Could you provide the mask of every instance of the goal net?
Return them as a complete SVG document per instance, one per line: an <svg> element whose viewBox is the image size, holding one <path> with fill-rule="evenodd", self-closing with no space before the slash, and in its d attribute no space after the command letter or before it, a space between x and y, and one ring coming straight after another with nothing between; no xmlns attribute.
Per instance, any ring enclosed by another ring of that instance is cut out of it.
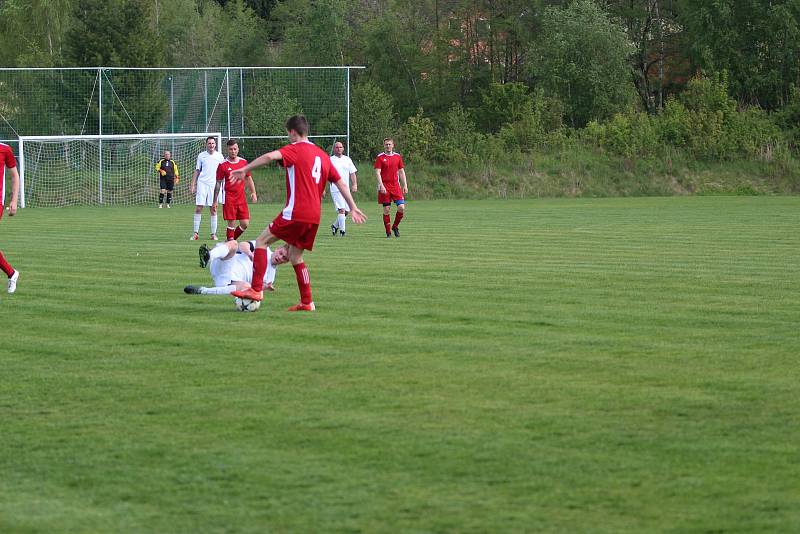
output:
<svg viewBox="0 0 800 534"><path fill-rule="evenodd" d="M192 199L189 189L197 155L205 149L207 136L216 137L218 150L222 146L221 133L185 133L181 134L53 136L19 136L19 161L21 188L21 207L59 207L75 205L129 205L153 203L157 200L161 180L154 167L166 150L170 151L180 173L180 180L173 193L174 203L189 203Z"/></svg>

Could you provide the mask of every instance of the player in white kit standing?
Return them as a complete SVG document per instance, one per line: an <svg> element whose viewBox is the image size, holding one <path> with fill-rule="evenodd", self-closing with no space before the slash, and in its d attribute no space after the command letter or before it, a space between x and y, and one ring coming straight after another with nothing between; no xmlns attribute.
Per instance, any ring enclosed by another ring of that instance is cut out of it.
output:
<svg viewBox="0 0 800 534"><path fill-rule="evenodd" d="M198 240L203 207L208 205L211 221L210 239L217 242L217 216L214 196L217 168L224 159L221 153L216 150L216 138L210 135L206 140L206 150L200 153L197 158L196 167L192 177L191 192L196 195L196 205L193 223L193 234L190 240Z"/></svg>
<svg viewBox="0 0 800 534"><path fill-rule="evenodd" d="M349 187L351 192L357 192L357 170L352 160L348 156L344 155L344 145L340 142L335 142L333 149L333 154L330 158L340 177ZM332 235L336 236L338 231L343 238L346 231L345 223L349 208L346 201L335 184L331 182L329 186L332 201L337 211L337 219L331 226Z"/></svg>

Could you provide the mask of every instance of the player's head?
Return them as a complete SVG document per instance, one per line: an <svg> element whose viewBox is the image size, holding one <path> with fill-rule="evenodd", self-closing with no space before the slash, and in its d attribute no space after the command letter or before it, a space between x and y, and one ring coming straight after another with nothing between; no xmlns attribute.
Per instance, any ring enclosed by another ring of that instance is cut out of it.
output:
<svg viewBox="0 0 800 534"><path fill-rule="evenodd" d="M385 138L383 141L384 148L385 152L389 152L390 154L393 150L394 146L394 140L391 138Z"/></svg>
<svg viewBox="0 0 800 534"><path fill-rule="evenodd" d="M287 120L286 125L286 130L291 141L293 142L300 138L304 138L308 135L309 129L309 125L307 119L302 115L294 115Z"/></svg>
<svg viewBox="0 0 800 534"><path fill-rule="evenodd" d="M239 150L238 140L231 138L226 143L228 157L235 160L238 156Z"/></svg>
<svg viewBox="0 0 800 534"><path fill-rule="evenodd" d="M337 141L337 142L334 143L333 148L333 153L337 156L342 156L344 152L344 147L343 143Z"/></svg>
<svg viewBox="0 0 800 534"><path fill-rule="evenodd" d="M273 265L278 265L286 263L289 261L289 255L288 246L285 245L275 250L271 257L271 261Z"/></svg>
<svg viewBox="0 0 800 534"><path fill-rule="evenodd" d="M163 159L168 160L172 159L171 158L171 153L169 150L165 150L163 153Z"/></svg>
<svg viewBox="0 0 800 534"><path fill-rule="evenodd" d="M206 146L207 150L209 153L213 153L216 149L216 138L212 136L208 136L206 140Z"/></svg>

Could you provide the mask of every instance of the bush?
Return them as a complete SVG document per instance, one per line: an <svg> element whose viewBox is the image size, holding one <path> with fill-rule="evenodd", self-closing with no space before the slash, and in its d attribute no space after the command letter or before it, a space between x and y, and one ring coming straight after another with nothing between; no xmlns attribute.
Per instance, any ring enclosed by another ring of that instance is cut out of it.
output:
<svg viewBox="0 0 800 534"><path fill-rule="evenodd" d="M603 124L593 121L585 128L585 137L591 140L598 146L611 152L628 158L641 157L649 157L657 154L660 146L658 132L652 117L646 113L640 112L617 114L609 121Z"/></svg>
<svg viewBox="0 0 800 534"><path fill-rule="evenodd" d="M765 111L756 107L737 111L735 103L727 94L727 82L723 74L713 79L698 78L690 82L686 92L679 98L670 98L663 111L654 117L641 113L618 114L606 123L591 122L582 133L583 138L612 153L630 158L655 156L662 152L662 147L673 147L687 150L694 158L709 160L729 160L739 158L772 159L775 151L783 139L781 131Z"/></svg>
<svg viewBox="0 0 800 534"><path fill-rule="evenodd" d="M367 81L354 86L351 98L351 122L350 126L351 142L351 157L360 161L372 160L382 149L383 138L394 135L394 115L392 98L379 87L371 81Z"/></svg>
<svg viewBox="0 0 800 534"><path fill-rule="evenodd" d="M796 86L791 90L788 102L784 108L777 114L776 118L777 122L786 134L787 139L795 150L800 149L800 87Z"/></svg>
<svg viewBox="0 0 800 534"><path fill-rule="evenodd" d="M479 161L486 152L485 144L487 137L477 131L469 112L457 103L443 117L439 134L434 144L432 155L434 160L446 163L466 163Z"/></svg>
<svg viewBox="0 0 800 534"><path fill-rule="evenodd" d="M434 136L434 125L431 119L423 116L423 110L419 108L416 115L409 117L401 127L398 136L398 143L402 151L405 160L411 161L430 160L433 154Z"/></svg>
<svg viewBox="0 0 800 534"><path fill-rule="evenodd" d="M542 91L539 91L531 107L527 108L515 121L503 126L499 133L499 137L509 150L518 150L527 151L548 146L559 146L563 138L563 105L558 99L545 97Z"/></svg>
<svg viewBox="0 0 800 534"><path fill-rule="evenodd" d="M529 94L527 86L521 83L492 83L487 91L482 94L482 105L479 111L479 117L482 128L488 132L497 132L504 125L521 120L533 111L533 103Z"/></svg>

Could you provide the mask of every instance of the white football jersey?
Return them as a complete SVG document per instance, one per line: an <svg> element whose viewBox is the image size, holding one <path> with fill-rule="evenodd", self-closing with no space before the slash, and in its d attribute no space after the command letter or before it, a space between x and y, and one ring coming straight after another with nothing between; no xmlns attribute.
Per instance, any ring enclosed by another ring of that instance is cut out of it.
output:
<svg viewBox="0 0 800 534"><path fill-rule="evenodd" d="M206 149L197 156L196 169L199 173L197 180L200 183L213 186L216 184L216 176L217 168L224 160L224 158L220 152L215 150L214 154L209 154Z"/></svg>
<svg viewBox="0 0 800 534"><path fill-rule="evenodd" d="M350 183L350 174L356 173L357 170L351 158L345 155L338 157L334 155L330 156L331 162L336 169L340 177L349 187ZM335 184L331 183L330 186L330 190L332 193L340 191Z"/></svg>

